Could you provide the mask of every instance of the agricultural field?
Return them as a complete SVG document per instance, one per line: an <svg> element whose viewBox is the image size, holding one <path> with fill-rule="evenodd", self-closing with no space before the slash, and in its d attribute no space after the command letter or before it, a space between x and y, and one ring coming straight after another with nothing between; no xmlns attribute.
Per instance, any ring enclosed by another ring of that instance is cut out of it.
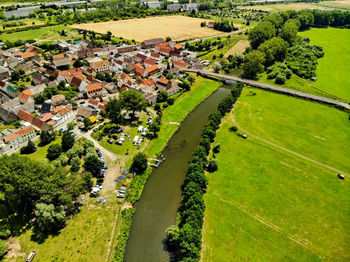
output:
<svg viewBox="0 0 350 262"><path fill-rule="evenodd" d="M50 40L55 41L62 39L69 39L69 36L74 36L76 35L71 32L67 32L72 30L71 28L64 26L51 26L47 27L42 27L42 28L25 31L6 34L1 34L0 37L0 41L11 41L13 42L17 40L27 41L28 40L33 40L38 39L36 40L45 39L45 42L46 41ZM63 37L59 36L62 30L65 30L67 33L67 36Z"/></svg>
<svg viewBox="0 0 350 262"><path fill-rule="evenodd" d="M346 243L350 242L348 222L350 218L350 189L348 181L337 179L337 173L342 172L349 178L350 166L347 158L350 154L350 124L347 114L331 107L291 97L251 88L245 88L233 112L225 117L217 134L216 143L221 143L221 152L216 155L219 165L219 170L208 175L209 183L208 190L204 197L206 206L203 239L202 261L349 261L350 257ZM233 125L238 126L238 133L248 135L247 140L228 130Z"/></svg>
<svg viewBox="0 0 350 262"><path fill-rule="evenodd" d="M158 138L151 140L148 146L145 151L146 155L150 157L158 154L162 151L173 134L178 128L181 122L185 119L187 115L197 107L201 102L211 94L219 87L220 83L216 81L200 77L197 77L195 83L191 86L191 91L183 93L180 97L176 99L174 105L170 106L163 111L162 123L161 126L160 131L158 134Z"/></svg>
<svg viewBox="0 0 350 262"><path fill-rule="evenodd" d="M346 9L344 10L350 9L350 1L348 0L341 0L337 1L322 1L318 3L300 3L278 4L259 5L251 6L244 6L238 7L239 9L252 10L258 10L270 12L278 12L286 10L296 10L313 9L317 8L321 9L323 8L338 9Z"/></svg>
<svg viewBox="0 0 350 262"><path fill-rule="evenodd" d="M82 24L74 25L73 27L81 29L91 30L96 32L105 34L109 30L113 35L127 39L133 39L139 42L149 39L162 37L164 38L169 36L175 41L218 35L222 33L222 32L212 29L200 26L200 23L208 20L197 18L193 18L185 16L163 16L159 17L151 17L139 19L132 19L116 21L97 23Z"/></svg>
<svg viewBox="0 0 350 262"><path fill-rule="evenodd" d="M250 44L249 40L239 40L236 44L225 53L225 57L228 57L229 55L242 54L243 54L246 49L246 48L250 46Z"/></svg>
<svg viewBox="0 0 350 262"><path fill-rule="evenodd" d="M316 87L325 92L331 94L349 102L350 100L350 81L349 77L350 67L350 30L348 29L327 28L327 29L313 28L310 30L299 33L302 36L309 37L311 41L311 44L315 44L323 47L325 53L324 57L318 60L318 64L316 72L317 80L315 83Z"/></svg>

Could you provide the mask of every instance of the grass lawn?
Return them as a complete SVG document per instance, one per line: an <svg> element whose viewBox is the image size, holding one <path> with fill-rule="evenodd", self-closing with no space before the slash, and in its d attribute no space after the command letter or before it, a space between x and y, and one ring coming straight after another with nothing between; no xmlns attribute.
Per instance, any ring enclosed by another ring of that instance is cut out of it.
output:
<svg viewBox="0 0 350 262"><path fill-rule="evenodd" d="M15 129L15 126L11 124L7 125L6 125L2 123L0 123L0 132L1 132L7 129Z"/></svg>
<svg viewBox="0 0 350 262"><path fill-rule="evenodd" d="M216 172L208 175L209 185L205 198L206 207L203 234L203 244L202 261L349 261L350 255L346 246L350 239L350 230L347 225L350 218L350 204L349 183L338 179L335 173L254 138L243 139L227 130L233 125L227 115L217 135L216 143L221 143L221 151L217 156L220 169ZM310 149L317 151L312 156L321 161L323 155L328 153L329 158L328 163L339 168L349 170L349 164L343 164L336 158L342 155L349 155L350 141L349 131L350 125L345 113L326 106L256 89L257 96L248 96L249 90L245 89L234 112L235 119L241 127L256 135L303 154L309 154ZM326 139L317 141L312 137L316 135ZM338 138L332 138L332 134L337 134ZM324 148L319 146L325 142ZM331 150L328 144L333 144ZM338 144L342 140L343 146Z"/></svg>
<svg viewBox="0 0 350 262"><path fill-rule="evenodd" d="M40 141L41 140L35 141L36 148L37 146L37 151L31 154L25 155L34 160L43 161L43 160L47 160L46 158L47 150L51 145L56 143L61 144L62 139L61 135L60 137L57 137L56 140L47 145L41 147L39 146L38 145Z"/></svg>
<svg viewBox="0 0 350 262"><path fill-rule="evenodd" d="M349 76L350 68L350 29L345 29L329 28L325 29L313 28L313 29L299 33L302 36L309 37L311 41L311 44L319 45L323 47L325 53L324 57L318 60L318 65L316 73L317 79L315 83L316 87L326 92L334 95L349 102L350 100L350 80Z"/></svg>
<svg viewBox="0 0 350 262"><path fill-rule="evenodd" d="M50 40L56 40L60 38L60 37L59 33L63 30L67 31L68 30L72 30L71 28L63 26L49 26L47 27L42 27L42 28L25 31L12 33L8 34L1 34L0 36L0 40L3 41L11 41L22 40L22 41L38 39L46 39L50 38Z"/></svg>
<svg viewBox="0 0 350 262"><path fill-rule="evenodd" d="M32 240L33 235L31 229L15 239L20 242L21 250L17 253L17 257L8 258L4 261L24 261L26 257L32 250L36 251L35 261L106 261L107 249L114 223L116 213L120 211L120 205L117 205L117 201L115 197L111 197L103 207L102 204L96 205L93 198L89 199L82 207L80 212L68 220L67 224L57 236L50 236L42 243ZM112 246L112 251L114 251Z"/></svg>
<svg viewBox="0 0 350 262"><path fill-rule="evenodd" d="M149 157L154 156L160 153L170 139L174 132L178 129L179 125L192 110L196 108L199 104L219 87L220 82L200 77L197 77L195 82L191 88L191 91L183 93L180 97L176 99L174 105L170 106L163 111L162 123L160 132L158 134L158 138L151 140L145 152Z"/></svg>

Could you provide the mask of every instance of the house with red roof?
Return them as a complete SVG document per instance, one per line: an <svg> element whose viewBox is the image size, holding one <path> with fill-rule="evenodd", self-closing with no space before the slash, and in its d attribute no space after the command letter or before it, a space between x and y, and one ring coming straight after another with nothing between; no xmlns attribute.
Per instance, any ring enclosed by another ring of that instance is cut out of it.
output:
<svg viewBox="0 0 350 262"><path fill-rule="evenodd" d="M159 65L153 65L149 67L145 69L145 70L149 76L157 73L161 71L160 70L158 66Z"/></svg>
<svg viewBox="0 0 350 262"><path fill-rule="evenodd" d="M91 63L90 66L96 73L105 73L110 72L110 62L106 60L99 60L101 61L93 62Z"/></svg>
<svg viewBox="0 0 350 262"><path fill-rule="evenodd" d="M33 126L29 126L27 127L21 128L15 131L10 134L3 137L4 145L1 145L2 150L0 151L6 151L19 145L23 143L28 141L30 139L35 137L36 135L35 128L34 130Z"/></svg>
<svg viewBox="0 0 350 262"><path fill-rule="evenodd" d="M95 97L101 96L107 92L103 89L101 83L97 82L94 83L90 84L85 87L87 94L88 97L92 97L97 96Z"/></svg>
<svg viewBox="0 0 350 262"><path fill-rule="evenodd" d="M50 130L49 129L49 125L43 121L29 113L29 112L23 110L19 110L17 114L17 117L31 124L39 129L46 131Z"/></svg>

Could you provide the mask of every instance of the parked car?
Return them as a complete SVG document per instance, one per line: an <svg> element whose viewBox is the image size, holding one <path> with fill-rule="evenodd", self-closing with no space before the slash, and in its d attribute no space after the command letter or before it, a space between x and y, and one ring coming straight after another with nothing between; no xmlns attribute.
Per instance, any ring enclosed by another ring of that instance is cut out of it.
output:
<svg viewBox="0 0 350 262"><path fill-rule="evenodd" d="M344 178L346 177L342 174L338 174L338 178L342 180L346 179Z"/></svg>
<svg viewBox="0 0 350 262"><path fill-rule="evenodd" d="M110 139L106 141L110 144L113 144L113 140Z"/></svg>
<svg viewBox="0 0 350 262"><path fill-rule="evenodd" d="M126 192L127 188L125 187L120 187L120 190L125 190Z"/></svg>
<svg viewBox="0 0 350 262"><path fill-rule="evenodd" d="M100 141L104 138L102 136L98 138L98 141Z"/></svg>
<svg viewBox="0 0 350 262"><path fill-rule="evenodd" d="M93 131L94 132L98 131L98 128L94 128Z"/></svg>
<svg viewBox="0 0 350 262"><path fill-rule="evenodd" d="M119 193L122 194L126 194L126 191L124 190L119 190Z"/></svg>
<svg viewBox="0 0 350 262"><path fill-rule="evenodd" d="M242 137L243 139L247 139L247 135L242 135Z"/></svg>
<svg viewBox="0 0 350 262"><path fill-rule="evenodd" d="M123 194L119 193L118 195L117 193L117 198L125 198L125 194Z"/></svg>
<svg viewBox="0 0 350 262"><path fill-rule="evenodd" d="M104 166L103 169L108 169L108 166Z"/></svg>

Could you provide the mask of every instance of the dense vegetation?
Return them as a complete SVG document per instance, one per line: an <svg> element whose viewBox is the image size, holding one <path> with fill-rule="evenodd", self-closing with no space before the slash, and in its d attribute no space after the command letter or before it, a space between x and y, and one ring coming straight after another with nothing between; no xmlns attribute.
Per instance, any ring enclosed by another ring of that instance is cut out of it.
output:
<svg viewBox="0 0 350 262"><path fill-rule="evenodd" d="M205 169L212 172L218 168L217 162L213 160L208 161L208 156L210 152L211 143L214 141L216 134L218 128L224 115L230 111L240 94L243 86L239 83L232 90L230 95L223 99L218 106L218 110L209 115L208 122L202 133L202 138L199 145L195 148L192 160L188 167L187 174L183 187L181 204L179 210L179 217L178 226L172 226L167 229L165 242L168 250L174 254L177 261L199 261L202 239L202 231L204 212L205 208L203 196L207 187L207 179L205 173Z"/></svg>
<svg viewBox="0 0 350 262"><path fill-rule="evenodd" d="M315 27L332 26L346 26L350 24L350 12L309 10L304 11L287 11L267 16L253 29L249 33L249 39L251 42L252 50L249 50L245 57L245 61L242 67L244 70L244 77L251 79L256 79L259 73L263 72L265 68L271 66L275 63L286 63L287 67L292 70L295 74L303 78L309 78L314 77L317 65L317 59L323 56L323 52L322 47L309 44L309 39L297 36L298 31L308 29L313 26ZM281 77L281 74L271 73L274 70L270 70L269 78L280 76L274 81L282 85L289 74L286 74L286 77Z"/></svg>
<svg viewBox="0 0 350 262"><path fill-rule="evenodd" d="M18 233L18 227L26 224L33 219L36 231L46 233L58 230L63 226L68 216L78 210L74 200L89 188L90 183L85 176L75 173L68 174L68 170L62 167L56 168L49 164L44 162L34 161L24 156L14 154L10 156L1 156L0 161L1 168L0 175L0 193L1 225L0 237L5 238Z"/></svg>

